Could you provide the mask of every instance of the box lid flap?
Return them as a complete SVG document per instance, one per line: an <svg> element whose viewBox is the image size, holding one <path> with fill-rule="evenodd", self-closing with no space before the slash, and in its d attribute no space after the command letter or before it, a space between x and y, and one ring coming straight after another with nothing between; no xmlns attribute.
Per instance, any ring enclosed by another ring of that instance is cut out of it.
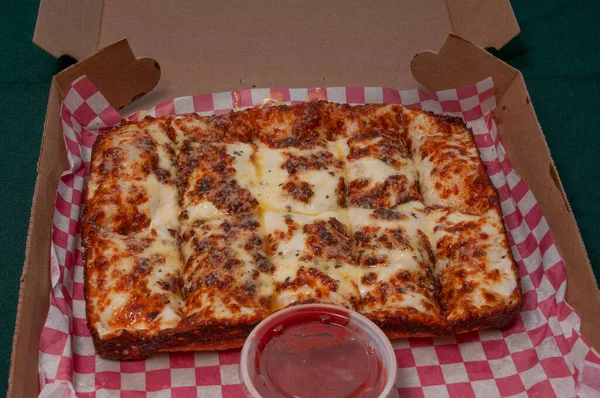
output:
<svg viewBox="0 0 600 398"><path fill-rule="evenodd" d="M79 60L84 59L97 51L107 35L113 37L137 36L132 43L151 41L153 46L170 45L168 40L157 41L147 27L162 26L158 31L171 36L174 32L169 26L177 26L177 35L184 36L206 33L201 22L206 16L205 10L209 9L222 28L230 25L235 32L241 18L257 22L254 26L257 35L263 31L263 23L258 23L267 18L275 28L280 25L278 19L290 24L290 28L313 26L315 33L338 33L352 39L358 32L374 45L386 37L373 32L367 25L375 25L387 32L389 51L394 51L398 40L394 33L401 32L404 38L409 32L417 36L427 45L440 36L438 30L444 30L442 38L452 31L482 47L501 47L520 31L509 0L491 0L484 2L477 0L439 0L431 2L407 2L381 1L377 7L358 1L353 6L344 1L333 1L327 4L314 0L305 0L301 6L290 4L285 7L275 0L262 0L254 2L250 7L227 6L217 0L208 0L198 3L173 4L165 11L161 2L144 1L118 2L106 2L102 0L41 0L33 42L55 57L69 55ZM285 35L287 42L296 45L309 44L311 34L306 31L308 37ZM278 43L278 38L260 35L265 45ZM333 14L339 15L340 9L349 10L334 24L330 23ZM192 50L187 56L202 61L203 54ZM321 46L332 38L323 35ZM387 21L385 15L394 16L393 22ZM323 24L332 26L330 30L324 29ZM217 32L212 38L217 39L221 38ZM223 19L228 14L233 17ZM136 27L134 34L130 28ZM432 47L421 47L436 50Z"/></svg>
<svg viewBox="0 0 600 398"><path fill-rule="evenodd" d="M501 98L517 75L518 71L489 53L485 50L454 34L450 34L439 52L427 51L416 54L411 63L411 72L416 80L431 90L441 90L474 84L492 75L496 91L497 98Z"/></svg>
<svg viewBox="0 0 600 398"><path fill-rule="evenodd" d="M483 48L493 47L499 49L507 43L520 32L517 21L509 1L503 0L489 0L485 1L475 0L446 0L449 15L452 26L453 33L462 37Z"/></svg>
<svg viewBox="0 0 600 398"><path fill-rule="evenodd" d="M104 48L90 57L66 69L55 77L57 83L63 95L69 88L72 82L80 76L85 75L90 79L113 107L119 110L152 90L157 84L160 78L161 71L157 62L150 58L136 58L127 40L123 39Z"/></svg>

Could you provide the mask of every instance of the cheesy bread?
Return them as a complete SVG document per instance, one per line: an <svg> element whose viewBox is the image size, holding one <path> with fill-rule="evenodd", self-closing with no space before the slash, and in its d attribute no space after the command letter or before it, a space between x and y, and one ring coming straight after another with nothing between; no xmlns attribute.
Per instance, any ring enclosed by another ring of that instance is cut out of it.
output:
<svg viewBox="0 0 600 398"><path fill-rule="evenodd" d="M253 327L270 313L291 305L330 303L357 310L378 324L390 337L437 336L510 325L519 311L522 301L518 269L511 254L496 191L486 173L471 132L462 120L395 105L352 106L323 102L252 109L217 116L177 115L125 123L100 135L94 144L82 231L88 323L98 354L111 359L140 359L157 351L239 348Z"/></svg>

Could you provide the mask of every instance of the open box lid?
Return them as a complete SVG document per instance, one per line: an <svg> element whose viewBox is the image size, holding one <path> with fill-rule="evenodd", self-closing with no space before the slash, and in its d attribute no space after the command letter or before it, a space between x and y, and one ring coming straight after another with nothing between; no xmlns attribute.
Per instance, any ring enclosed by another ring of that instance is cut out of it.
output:
<svg viewBox="0 0 600 398"><path fill-rule="evenodd" d="M438 50L449 33L453 32L482 47L502 47L520 31L508 0L494 0L483 3L477 0L396 1L390 0L371 2L338 0L331 1L307 0L287 2L264 0L249 2L224 2L217 0L165 4L151 1L120 1L98 0L82 2L62 0L42 0L33 41L54 56L69 55L81 61L104 47L126 37L134 52L156 60L160 66L162 75L156 89L137 104L140 108L147 108L158 101L179 96L252 87L295 87L351 85L392 87L405 89L417 87L409 68L412 57L422 50Z"/></svg>
<svg viewBox="0 0 600 398"><path fill-rule="evenodd" d="M218 39L229 44L220 48L257 56L261 53L279 53L283 48L263 48L261 52L252 47L261 46L254 38L281 35L281 41L302 46L310 44L312 37L322 44L337 33L344 35L355 48L363 38L378 58L396 50L388 47L383 54L377 51L381 45L390 45L389 41L418 34L420 41L443 37L451 31L484 48L491 47L499 49L520 32L508 0L494 0L483 3L476 0L439 0L427 2L402 2L386 1L376 6L359 1L348 2L343 0L329 1L327 5L318 0L300 1L283 5L273 0L263 0L240 5L226 5L214 0L190 3L172 4L168 7L153 7L153 2L132 1L127 3L104 0L94 0L83 2L63 0L41 0L33 42L56 57L67 54L79 61L86 58L120 35L142 44L147 43L160 52L165 50L164 45L174 40L187 44L201 42L185 61L194 60L196 53L199 58L205 58L202 44L214 49L215 42L206 38ZM385 40L379 43L371 41L373 31L378 31ZM182 41L181 32L197 33L197 37L191 36ZM244 38L253 41L255 45L246 49ZM154 29L155 21L166 29ZM247 30L252 30L252 37L242 34ZM312 47L311 51L321 51ZM410 43L393 43L403 45Z"/></svg>
<svg viewBox="0 0 600 398"><path fill-rule="evenodd" d="M600 295L578 229L532 106L521 73L484 51L485 46L500 48L520 32L509 1L448 0L399 2L383 0L376 3L308 0L283 3L275 0L226 3L216 0L165 5L148 1L92 1L42 0L33 42L55 56L70 55L82 61L56 76L55 83L63 89L83 73L87 75L118 110L135 100L135 109L148 108L160 101L179 96L254 87L377 86L407 89L421 84L434 90L468 85L492 75L494 80L498 105L495 114L499 133L515 169L527 181L542 209L567 267L569 282L566 298L583 318L582 333L594 347L600 348L600 334L592 332L600 326ZM136 59L134 54L150 57Z"/></svg>

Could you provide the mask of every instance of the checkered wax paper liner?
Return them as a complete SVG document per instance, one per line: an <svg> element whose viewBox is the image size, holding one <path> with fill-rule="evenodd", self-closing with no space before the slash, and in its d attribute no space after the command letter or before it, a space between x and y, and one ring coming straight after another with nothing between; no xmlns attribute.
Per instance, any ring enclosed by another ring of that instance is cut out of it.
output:
<svg viewBox="0 0 600 398"><path fill-rule="evenodd" d="M520 267L525 303L515 325L506 331L489 330L442 338L413 338L394 341L398 365L395 395L404 397L535 396L547 397L592 396L600 394L600 357L580 336L580 317L565 303L566 275L564 265L540 208L527 185L511 167L500 141L492 115L495 99L492 79L488 78L472 86L430 93L421 90L399 91L385 88L353 87L298 89L253 89L185 97L163 102L147 112L130 115L131 120L145 115L157 116L195 112L203 115L218 114L253 106L275 103L289 104L318 100L355 104L372 103L399 103L411 107L463 117L474 132L475 140L492 181L498 190L513 252ZM83 289L82 254L78 229L85 181L88 174L92 145L98 133L119 123L121 118L86 77L82 77L74 82L61 107L61 117L70 168L61 177L58 185L52 231L51 268L52 287L49 313L39 342L39 376L43 397L159 396L164 397L242 397L243 393L238 376L239 350L221 352L163 353L141 361L109 361L96 356L86 322Z"/></svg>

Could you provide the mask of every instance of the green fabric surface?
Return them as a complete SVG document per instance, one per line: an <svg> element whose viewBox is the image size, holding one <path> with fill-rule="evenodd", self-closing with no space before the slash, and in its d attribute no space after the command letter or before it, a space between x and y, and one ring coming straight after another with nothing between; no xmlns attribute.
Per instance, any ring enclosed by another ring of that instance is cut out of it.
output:
<svg viewBox="0 0 600 398"><path fill-rule="evenodd" d="M579 1L551 0L519 0L512 3L522 31L520 35L495 54L523 72L540 123L545 133L554 159L583 236L597 279L600 275L600 246L595 242L600 233L600 183L600 161L596 158L600 152L600 137L597 130L600 125L600 113L597 106L600 100L600 38L596 21L600 20L600 2L593 0ZM0 322L5 326L0 329L0 395L7 390L8 376L20 277L24 258L28 223L49 87L52 76L69 64L64 60L56 60L31 43L38 9L38 2L29 0L6 5L0 13L0 105L0 217L3 227L0 231L0 250L4 259L0 272Z"/></svg>

